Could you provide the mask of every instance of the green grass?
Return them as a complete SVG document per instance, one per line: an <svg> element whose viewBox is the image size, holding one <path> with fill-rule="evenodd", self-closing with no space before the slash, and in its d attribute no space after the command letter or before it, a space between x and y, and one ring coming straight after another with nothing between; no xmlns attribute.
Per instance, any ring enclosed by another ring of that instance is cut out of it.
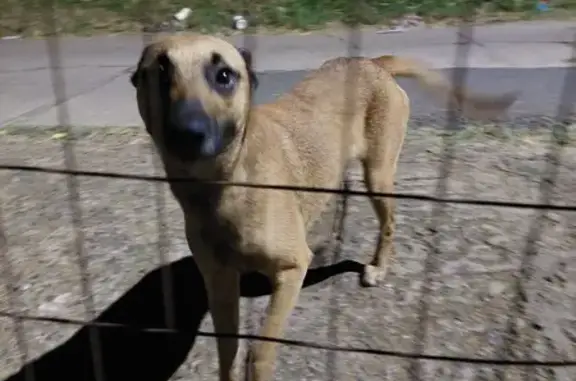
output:
<svg viewBox="0 0 576 381"><path fill-rule="evenodd" d="M576 9L576 0L562 0L552 1L553 11L542 13L535 10L536 0L496 0L488 2L476 0L365 0L358 1L342 0L211 0L27 0L1 0L0 5L0 35L22 34L27 35L43 35L55 29L62 34L85 34L117 32L138 32L144 25L167 20L174 13L186 5L195 11L189 20L189 28L209 32L222 32L229 31L232 16L243 12L246 3L252 25L264 30L307 30L326 27L333 24L350 23L365 25L385 24L390 20L408 13L415 13L423 17L429 22L444 22L456 19L464 14L475 14L478 19L488 21L540 17L570 17Z"/></svg>

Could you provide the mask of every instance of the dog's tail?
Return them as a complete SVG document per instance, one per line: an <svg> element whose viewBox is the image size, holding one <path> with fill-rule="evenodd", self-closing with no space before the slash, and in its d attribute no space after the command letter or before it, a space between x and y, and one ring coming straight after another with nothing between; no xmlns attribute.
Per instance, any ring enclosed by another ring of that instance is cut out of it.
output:
<svg viewBox="0 0 576 381"><path fill-rule="evenodd" d="M470 93L464 88L453 87L446 78L436 71L431 69L424 64L410 58L388 55L384 55L371 60L394 76L416 78L423 87L431 91L436 95L441 95L440 99L450 99L450 107L457 107L462 111L465 116L475 118L491 118L496 117L506 112L513 103L518 99L518 92L512 92L501 95L483 95Z"/></svg>

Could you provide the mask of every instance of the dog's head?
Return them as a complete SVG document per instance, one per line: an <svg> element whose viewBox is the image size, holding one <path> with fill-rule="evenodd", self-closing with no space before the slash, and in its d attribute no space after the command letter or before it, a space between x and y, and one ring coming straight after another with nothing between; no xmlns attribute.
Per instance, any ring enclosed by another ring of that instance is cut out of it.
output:
<svg viewBox="0 0 576 381"><path fill-rule="evenodd" d="M237 136L243 133L250 109L252 93L257 85L257 81L252 69L251 54L248 50L237 48L225 41L214 37L202 35L164 37L150 44L143 49L137 68L130 80L136 89L139 112L154 141L164 151L186 161L214 157L223 152Z"/></svg>

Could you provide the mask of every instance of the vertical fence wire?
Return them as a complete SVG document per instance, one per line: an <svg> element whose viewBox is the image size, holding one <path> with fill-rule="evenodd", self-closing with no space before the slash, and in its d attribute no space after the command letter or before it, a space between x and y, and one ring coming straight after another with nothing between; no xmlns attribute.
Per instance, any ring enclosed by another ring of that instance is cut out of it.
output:
<svg viewBox="0 0 576 381"><path fill-rule="evenodd" d="M158 263L161 269L161 277L164 311L165 327L172 329L176 329L176 316L173 285L173 279L171 267L167 265L169 261L168 251L170 246L169 238L167 233L166 214L166 204L165 183L158 183L154 185L154 193L157 235L156 246ZM162 166L157 156L153 151L153 147L150 147L154 170L154 176L162 176Z"/></svg>
<svg viewBox="0 0 576 381"><path fill-rule="evenodd" d="M345 226L348 209L348 195L343 195L338 203L331 237L336 233L336 241L337 245L334 249L332 260L332 265L341 261L345 236ZM336 278L333 278L331 282L331 294L328 304L329 310L328 333L329 340L336 345L338 341L338 334L339 302L338 298L340 294L340 290L338 290L340 284ZM327 380L332 381L337 379L336 370L337 372L337 353L330 350L327 354L326 368L327 372ZM343 178L343 186L344 190L349 190L349 182L347 178Z"/></svg>
<svg viewBox="0 0 576 381"><path fill-rule="evenodd" d="M534 261L538 254L538 244L542 237L548 210L537 210L526 238L526 243L518 272L515 274L514 285L515 292L512 302L511 312L508 316L505 332L504 340L499 352L500 357L514 357L514 347L518 340L518 318L528 315L526 305L530 303L528 295L526 282L531 281L535 274ZM560 98L551 132L550 146L546 155L546 165L539 184L539 203L550 204L558 177L563 149L568 139L568 128L573 107L576 103L575 93L570 90L576 88L576 67L572 64L566 68L566 72ZM497 369L496 373L498 380L505 381L507 372L505 369ZM522 377L528 381L533 379L535 375L533 371L526 369ZM573 38L573 48L571 54L572 58L576 58L576 33ZM523 346L529 351L532 345L530 338L526 338Z"/></svg>
<svg viewBox="0 0 576 381"><path fill-rule="evenodd" d="M418 306L418 320L414 338L415 342L414 349L416 353L425 353L428 334L428 325L430 317L430 307L435 281L435 277L438 267L438 261L441 254L440 244L441 238L437 227L441 225L441 220L446 214L446 204L435 203L432 212L429 229L433 235L433 240L429 245L423 268L422 294ZM454 64L451 81L453 91L457 92L459 88L464 87L467 74L473 28L473 21L466 11L458 29ZM440 198L445 197L448 191L448 182L452 168L454 157L454 142L445 134L443 140L443 159L440 169L440 173L435 195ZM461 128L461 110L454 105L451 101L458 98L455 93L450 95L449 106L447 112L447 122L445 126L445 131L454 131ZM409 368L410 376L413 381L424 380L421 360L412 360Z"/></svg>
<svg viewBox="0 0 576 381"><path fill-rule="evenodd" d="M565 153L561 151L564 146L570 139L568 128L573 121L574 112L574 108L576 104L576 93L569 90L576 88L576 33L574 33L571 43L571 57L565 61L570 64L566 69L564 84L561 95L561 102L558 107L555 128L552 132L553 138L559 148L557 155L557 164L560 164L560 156ZM566 369L553 369L549 368L548 371L555 374L559 381L570 380L570 371ZM558 171L555 171L554 176L558 177ZM547 200L551 200L550 196ZM550 349L550 342L548 347Z"/></svg>
<svg viewBox="0 0 576 381"><path fill-rule="evenodd" d="M170 244L167 234L166 213L166 202L165 183L157 183L154 187L154 193L156 220L157 238L156 245L157 259L161 268L161 277L165 325L168 328L176 328L176 317L172 274L171 267L167 265L169 261L168 252ZM149 150L153 166L155 176L162 176L163 172L163 166L159 157L156 153L151 138L149 138ZM158 113L151 116L151 120L157 121L163 116L162 104L153 98L156 92L152 91L147 94L150 97L149 104L155 104L154 111ZM153 0L144 1L145 13L149 18L144 23L152 23L155 19L155 8ZM155 31L152 29L151 35L143 33L143 46L153 41ZM152 81L154 86L158 84L157 71L151 71L155 74L148 77Z"/></svg>
<svg viewBox="0 0 576 381"><path fill-rule="evenodd" d="M58 4L58 0L49 0L49 9L45 14L45 24L48 29L46 42L49 59L49 65L52 87L55 100L58 126L67 132L62 145L64 157L64 163L67 170L78 170L77 162L74 150L74 132L70 124L68 108L66 103L67 97L63 72L63 64L57 16L56 15ZM73 229L74 248L78 267L80 274L81 289L85 312L89 321L95 317L95 305L90 276L88 269L88 262L84 248L84 232L82 224L82 213L78 181L77 177L73 175L66 175L66 182ZM105 381L101 343L97 327L89 326L88 331L91 350L93 371L96 381Z"/></svg>
<svg viewBox="0 0 576 381"><path fill-rule="evenodd" d="M6 291L6 297L9 310L14 312L20 314L21 295L19 293L19 280L14 271L9 254L9 244L4 222L4 212L1 198L0 201L0 274L2 277ZM23 318L16 316L10 319L13 327L13 333L18 354L25 381L33 381L36 379L34 365L28 365L30 352ZM21 18L19 27L23 30L23 24ZM25 10L21 7L21 16Z"/></svg>
<svg viewBox="0 0 576 381"><path fill-rule="evenodd" d="M164 322L163 326L170 329L176 329L177 324L175 307L172 270L170 266L167 266L169 259L168 251L170 247L170 241L167 233L166 214L166 202L165 183L156 183L154 186L154 208L156 223L156 244L155 242L156 255L160 271L164 318ZM140 3L140 7L137 11L136 16L142 28L141 39L143 48L152 42L156 35L156 29L154 24L156 7L153 0L145 0ZM153 140L149 137L146 145L152 164L154 176L163 176L163 167L159 157L156 153ZM162 105L153 98L155 93L152 91L146 94L149 98L147 103L155 106L145 110L151 114L146 117L147 120L157 120L162 114ZM158 74L155 70L151 70L145 77L150 83L150 87L158 84ZM137 70L136 66L133 70Z"/></svg>
<svg viewBox="0 0 576 381"><path fill-rule="evenodd" d="M253 299L248 299L246 302L246 307L247 315L245 321L246 329L246 333L250 335L257 335L258 329L255 318L255 303ZM257 38L253 35L249 29L243 31L241 40L241 47L249 51L252 56L252 63L254 66L255 56L257 53ZM249 7L249 0L242 0L241 9L241 15L246 18L249 25L251 25L253 21L250 16ZM243 364L245 380L249 381L251 369L250 365L251 357L250 353L245 356ZM251 99L252 105L255 99ZM253 66L252 70L256 70ZM249 348L247 352L250 352Z"/></svg>
<svg viewBox="0 0 576 381"><path fill-rule="evenodd" d="M343 129L341 133L348 131L347 127L354 123L354 113L357 106L357 81L360 74L359 67L355 62L351 62L346 69L346 75L344 81L344 92L342 95L347 101L343 111ZM335 219L331 236L336 238L336 245L332 258L332 264L338 263L342 258L343 248L346 237L345 227L348 210L348 204L349 196L343 193L336 207ZM331 282L331 293L328 304L329 311L328 330L329 341L336 345L338 341L339 297L341 294L340 289L340 282L334 277ZM354 16L350 22L346 22L346 26L348 38L347 39L346 56L348 59L360 56L362 35L357 24ZM334 381L337 379L337 353L330 350L327 354L326 368L327 372L327 380ZM347 153L349 140L342 135L341 138L341 155L347 158ZM348 191L350 186L348 175L348 166L346 166L342 181L342 185L344 192ZM354 12L354 8L348 8L348 17Z"/></svg>
<svg viewBox="0 0 576 381"><path fill-rule="evenodd" d="M5 282L8 306L9 310L15 312L19 311L20 297L18 294L18 280L15 275L12 266L8 251L8 243L7 236L4 224L3 211L1 203L0 204L0 273ZM34 367L27 365L29 357L29 349L24 324L24 319L17 317L12 317L12 321L16 343L21 365L24 371L24 381L35 381Z"/></svg>

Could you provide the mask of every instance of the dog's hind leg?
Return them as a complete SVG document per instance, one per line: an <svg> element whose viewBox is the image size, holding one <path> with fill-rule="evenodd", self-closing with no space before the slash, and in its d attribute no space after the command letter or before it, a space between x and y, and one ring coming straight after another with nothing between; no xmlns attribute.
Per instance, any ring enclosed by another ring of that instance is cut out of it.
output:
<svg viewBox="0 0 576 381"><path fill-rule="evenodd" d="M365 182L369 192L388 193L393 193L399 155L403 144L409 112L406 94L400 88L402 96L397 99L401 102L397 105L392 102L388 103L388 107L376 106L369 115L366 126L367 142L367 150L363 162ZM377 245L371 262L365 266L361 282L363 286L375 286L385 278L391 260L395 254L395 249L393 240L395 231L395 202L394 198L372 197L371 201L379 222L379 233Z"/></svg>
<svg viewBox="0 0 576 381"><path fill-rule="evenodd" d="M393 241L393 237L395 232L395 200L392 198L373 197L371 201L379 222L379 232L377 245L371 262L365 266L364 272L362 278L362 285L367 286L376 286L386 275L391 258L395 255L395 250ZM383 166L375 166L374 162L364 163L365 179L366 185L369 192L393 193L394 189L394 169Z"/></svg>

